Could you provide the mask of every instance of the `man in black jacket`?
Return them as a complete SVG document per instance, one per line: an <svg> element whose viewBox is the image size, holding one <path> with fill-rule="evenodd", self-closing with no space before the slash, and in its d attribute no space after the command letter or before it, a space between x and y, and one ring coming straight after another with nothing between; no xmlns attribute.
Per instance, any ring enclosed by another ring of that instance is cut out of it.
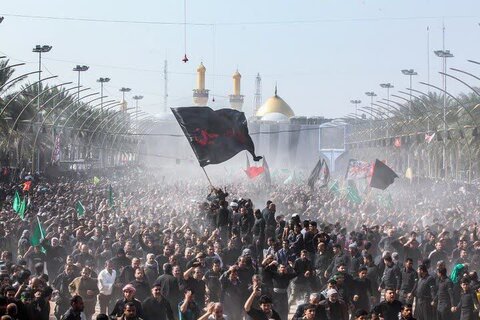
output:
<svg viewBox="0 0 480 320"><path fill-rule="evenodd" d="M220 238L225 242L228 238L229 229L230 221L230 212L227 207L228 207L228 203L224 200L219 201L220 207L217 212L216 217L216 227L219 229L220 233Z"/></svg>
<svg viewBox="0 0 480 320"><path fill-rule="evenodd" d="M84 307L83 300L81 296L75 295L70 299L70 303L71 307L70 308L61 318L61 320L80 320L81 318L81 314L83 311Z"/></svg>
<svg viewBox="0 0 480 320"><path fill-rule="evenodd" d="M386 288L385 293L384 300L373 309L376 314L380 314L384 320L398 320L399 316L401 310L402 304L401 302L395 299L395 288Z"/></svg>
<svg viewBox="0 0 480 320"><path fill-rule="evenodd" d="M174 320L175 318L172 310L169 303L161 293L162 289L160 283L156 283L152 289L152 296L143 301L142 306L143 311L144 309L143 318L145 320Z"/></svg>
<svg viewBox="0 0 480 320"><path fill-rule="evenodd" d="M172 311L177 315L178 308L178 304L181 298L181 294L178 281L173 274L173 268L171 264L165 263L163 267L164 274L157 278L155 285L159 285L161 289L161 294L169 303Z"/></svg>

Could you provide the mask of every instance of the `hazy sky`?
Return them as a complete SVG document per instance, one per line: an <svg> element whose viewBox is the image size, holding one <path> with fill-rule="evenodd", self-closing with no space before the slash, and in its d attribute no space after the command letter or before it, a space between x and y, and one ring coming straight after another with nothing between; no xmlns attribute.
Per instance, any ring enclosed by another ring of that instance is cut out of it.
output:
<svg viewBox="0 0 480 320"><path fill-rule="evenodd" d="M94 81L100 77L109 77L112 81L105 86L105 93L116 99L120 99L119 87L133 88L129 98L135 94L145 96L140 104L146 112L162 113L164 88L163 65L166 57L169 65L169 106L186 106L192 104L192 90L195 85L195 69L202 60L207 69L207 87L215 96L214 108L229 106L227 96L232 93L232 75L237 67L242 75L242 92L245 96L244 112L252 113L255 76L259 71L263 80L263 100L271 96L277 82L279 95L287 101L298 115L323 115L327 117L341 116L355 110L350 99L361 99L364 103L369 101L363 92L373 90L383 99L386 95L385 89L378 87L380 82L392 82L398 90L408 87L408 77L401 74L400 69L413 68L420 74L414 81L427 81L427 27L430 27L430 76L432 84L441 85L441 60L433 54L433 49L442 49L442 23L446 28L446 49L450 49L456 57L448 61L449 65L480 75L480 66L468 63L467 59L480 60L480 0L362 0L267 1L187 0L187 54L190 61L185 64L181 61L184 53L184 0L131 1L117 0L100 1L30 0L1 0L0 15L6 18L0 25L0 53L11 58L13 62L24 61L29 63L17 71L36 71L38 55L31 52L35 44L48 44L53 46L52 51L44 56L45 73L59 75L59 81L77 81L76 73L71 70L77 64L89 65L91 69L82 74L82 84L99 90L99 84ZM122 20L128 23L53 19L66 17L100 20ZM464 87L449 80L449 86L454 92L465 91ZM52 17L48 20L14 15ZM462 77L470 83L475 84L472 78ZM427 91L424 86L413 84L417 88Z"/></svg>

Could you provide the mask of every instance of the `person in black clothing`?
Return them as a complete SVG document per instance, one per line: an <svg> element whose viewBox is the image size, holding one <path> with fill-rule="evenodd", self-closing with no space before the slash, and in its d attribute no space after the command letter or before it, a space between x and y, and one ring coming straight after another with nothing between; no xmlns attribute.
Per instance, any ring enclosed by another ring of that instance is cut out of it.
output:
<svg viewBox="0 0 480 320"><path fill-rule="evenodd" d="M266 239L270 238L271 237L275 237L276 219L275 221L276 206L273 202L268 205L268 209L264 209L262 212L262 215L266 223L266 228L265 235Z"/></svg>
<svg viewBox="0 0 480 320"><path fill-rule="evenodd" d="M203 272L200 266L195 265L187 270L184 274L184 279L186 282L186 287L190 289L195 293L194 300L199 309L203 309L205 304L206 290L205 281L201 278L203 278Z"/></svg>
<svg viewBox="0 0 480 320"><path fill-rule="evenodd" d="M382 316L384 320L398 320L399 316L401 310L402 304L401 302L395 299L395 288L386 288L385 292L384 301L374 307L373 310L376 314L378 314Z"/></svg>
<svg viewBox="0 0 480 320"><path fill-rule="evenodd" d="M451 280L447 276L447 270L444 268L440 268L437 270L436 285L436 293L434 299L434 305L436 308L437 316L437 320L447 320L452 318L451 308L454 302L453 291L453 284Z"/></svg>
<svg viewBox="0 0 480 320"><path fill-rule="evenodd" d="M277 320L282 320L279 315L276 311L272 309L272 302L271 298L265 295L261 296L259 300L260 309L252 308L252 305L255 298L260 292L260 288L255 285L250 296L245 303L244 309L249 316L254 320L268 320L272 319Z"/></svg>
<svg viewBox="0 0 480 320"><path fill-rule="evenodd" d="M478 315L474 311L479 309L479 303L476 296L475 292L472 292L470 288L470 279L466 278L462 278L461 283L462 293L459 301L457 305L451 308L452 312L460 311L460 316L459 320L474 320L478 319Z"/></svg>
<svg viewBox="0 0 480 320"><path fill-rule="evenodd" d="M280 264L279 265L277 261L273 261L265 268L265 272L269 273L272 278L273 286L273 302L276 307L281 319L286 319L288 316L289 308L288 297L288 293L287 289L292 279L293 279L298 275L294 272L288 272L287 266Z"/></svg>
<svg viewBox="0 0 480 320"><path fill-rule="evenodd" d="M55 310L55 314L58 318L65 313L68 308L68 302L71 295L69 291L69 284L77 277L74 273L74 269L73 265L66 264L65 271L57 276L54 280L53 283L54 288L58 291L58 298L56 302Z"/></svg>
<svg viewBox="0 0 480 320"><path fill-rule="evenodd" d="M211 269L207 270L203 278L207 287L208 291L208 300L212 302L215 301L220 301L221 289L220 277L222 273L220 265L220 261L214 259Z"/></svg>
<svg viewBox="0 0 480 320"><path fill-rule="evenodd" d="M151 291L152 295L143 301L142 305L143 315L143 320L174 320L175 318L169 302L165 298L161 293L161 285L157 282L153 287Z"/></svg>
<svg viewBox="0 0 480 320"><path fill-rule="evenodd" d="M435 319L435 311L432 306L432 303L435 296L435 281L428 273L428 268L424 265L420 265L418 268L419 279L415 286L413 291L416 299L415 317L421 320L431 320Z"/></svg>
<svg viewBox="0 0 480 320"><path fill-rule="evenodd" d="M390 255L386 255L383 260L385 264L385 268L383 274L379 287L379 291L384 290L387 288L394 288L398 293L401 286L401 273L397 265L393 261L392 257Z"/></svg>
<svg viewBox="0 0 480 320"><path fill-rule="evenodd" d="M252 213L251 215L248 211L247 208L241 206L240 211L239 228L241 237L251 237L251 231L253 226L255 222L255 218Z"/></svg>
<svg viewBox="0 0 480 320"><path fill-rule="evenodd" d="M360 253L358 246L354 243L353 243L349 245L349 252L351 261L350 266L349 273L353 275L357 274L361 265L363 261L363 257Z"/></svg>
<svg viewBox="0 0 480 320"><path fill-rule="evenodd" d="M257 209L254 213L255 220L252 228L253 240L253 245L254 243L256 253L259 260L263 259L263 249L265 245L265 235L266 223L259 209Z"/></svg>
<svg viewBox="0 0 480 320"><path fill-rule="evenodd" d="M220 207L217 211L216 216L216 226L219 230L220 234L220 238L225 242L228 238L229 229L230 221L230 212L227 207L229 206L225 200L220 200L219 205L220 203Z"/></svg>
<svg viewBox="0 0 480 320"><path fill-rule="evenodd" d="M118 300L115 305L110 315L116 317L121 317L123 313L125 305L128 303L132 303L134 304L136 308L137 316L142 317L143 317L143 312L141 304L141 302L136 299L135 298L135 289L131 284L127 284L123 289L123 293L124 297L123 298Z"/></svg>
<svg viewBox="0 0 480 320"><path fill-rule="evenodd" d="M59 244L58 238L54 237L50 240L46 237L42 242L42 246L46 252L46 261L48 266L49 272L49 276L53 279L58 275L58 271L64 262L67 255L65 248Z"/></svg>
<svg viewBox="0 0 480 320"><path fill-rule="evenodd" d="M338 292L334 289L328 289L326 295L327 299L320 302L320 307L327 315L325 319L332 320L348 320L349 316L348 312L348 308L343 300L339 299Z"/></svg>
<svg viewBox="0 0 480 320"><path fill-rule="evenodd" d="M135 280L131 281L130 284L132 284L136 290L136 297L139 301L143 301L144 300L148 297L150 296L150 287L146 281L145 278L145 274L143 268L137 268L135 271Z"/></svg>
<svg viewBox="0 0 480 320"><path fill-rule="evenodd" d="M221 296L220 300L224 306L224 312L228 315L229 319L233 320L242 319L242 307L240 301L243 301L244 293L238 275L238 266L231 266L220 278L221 286L222 284Z"/></svg>
<svg viewBox="0 0 480 320"><path fill-rule="evenodd" d="M308 250L302 250L298 259L296 259L293 267L298 277L295 279L291 297L293 301L300 296L304 295L309 291L312 280L310 280L314 278L314 270L312 261L308 259Z"/></svg>
<svg viewBox="0 0 480 320"><path fill-rule="evenodd" d="M412 301L407 297L411 297L415 284L418 279L418 275L417 271L413 268L414 263L412 258L407 258L405 261L404 266L401 270L401 284L398 299L403 303L411 303Z"/></svg>
<svg viewBox="0 0 480 320"><path fill-rule="evenodd" d="M367 267L360 267L358 274L358 278L354 279L353 284L353 303L355 310L370 310L370 303L373 293L370 281L367 277Z"/></svg>
<svg viewBox="0 0 480 320"><path fill-rule="evenodd" d="M70 308L61 318L61 320L81 320L81 313L83 312L84 306L82 297L75 295L70 300Z"/></svg>
<svg viewBox="0 0 480 320"><path fill-rule="evenodd" d="M173 274L173 269L171 264L167 263L163 265L164 274L158 277L155 283L155 287L158 283L161 289L161 295L170 303L170 307L176 316L178 309L178 304L181 298L181 293L178 280Z"/></svg>

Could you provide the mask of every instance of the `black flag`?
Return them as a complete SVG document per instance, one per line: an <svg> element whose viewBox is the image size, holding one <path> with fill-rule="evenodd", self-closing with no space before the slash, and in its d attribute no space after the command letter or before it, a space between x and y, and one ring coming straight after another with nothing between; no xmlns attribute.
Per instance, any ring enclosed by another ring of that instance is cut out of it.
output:
<svg viewBox="0 0 480 320"><path fill-rule="evenodd" d="M393 183L395 178L398 178L398 175L389 167L380 160L376 159L373 170L373 172L370 184L371 187L379 189L384 190Z"/></svg>
<svg viewBox="0 0 480 320"><path fill-rule="evenodd" d="M171 109L189 142L198 160L201 167L211 164L216 164L221 163L231 158L241 151L246 150L251 153L255 161L259 161L262 157L257 157L255 154L253 141L249 135L246 118L243 112L231 109L221 109L215 111L208 107L180 107Z"/></svg>
<svg viewBox="0 0 480 320"><path fill-rule="evenodd" d="M307 183L310 188L313 189L316 181L317 181L320 176L321 171L323 166L324 161L323 159L319 159L316 165L312 171L308 179L308 181Z"/></svg>

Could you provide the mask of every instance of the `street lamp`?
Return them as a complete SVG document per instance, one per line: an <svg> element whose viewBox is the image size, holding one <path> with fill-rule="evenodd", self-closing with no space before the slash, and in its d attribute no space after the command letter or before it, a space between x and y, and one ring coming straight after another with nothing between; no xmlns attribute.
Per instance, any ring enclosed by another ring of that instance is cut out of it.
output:
<svg viewBox="0 0 480 320"><path fill-rule="evenodd" d="M413 69L404 69L400 71L403 73L402 74L409 76L409 89L412 89L412 77L418 75L418 73ZM411 90L410 92L410 97L409 106L410 104L409 113L409 117L410 119L410 114L413 109Z"/></svg>
<svg viewBox="0 0 480 320"><path fill-rule="evenodd" d="M138 95L134 95L136 96L133 96L134 101L135 99L136 104L135 109L136 107L135 123L137 133L136 131L137 134L138 132L138 101L144 98L142 97L144 96Z"/></svg>
<svg viewBox="0 0 480 320"><path fill-rule="evenodd" d="M387 90L387 99L389 102L390 98L390 93L389 93L391 88L395 88L394 87L391 83L384 83L380 84L380 87L388 89Z"/></svg>
<svg viewBox="0 0 480 320"><path fill-rule="evenodd" d="M103 91L104 83L106 83L110 81L110 78L104 78L100 77L102 78L97 79L97 83L98 81L101 85L101 111L103 114Z"/></svg>
<svg viewBox="0 0 480 320"><path fill-rule="evenodd" d="M4 19L4 17L2 15L0 18L0 23L2 23Z"/></svg>
<svg viewBox="0 0 480 320"><path fill-rule="evenodd" d="M357 113L358 109L358 104L362 103L361 102L361 100L360 100L354 99L356 100L350 100L351 103L355 105L355 128L358 129L356 125L358 122L358 118L356 117L358 117Z"/></svg>
<svg viewBox="0 0 480 320"><path fill-rule="evenodd" d="M369 97L370 97L370 108L372 111L373 107L373 99L378 95L374 93L376 92L371 91L369 92L365 92L365 95ZM370 140L372 137L372 126L373 114L370 114L370 120L369 125L370 123L370 130L369 128L370 134Z"/></svg>
<svg viewBox="0 0 480 320"><path fill-rule="evenodd" d="M351 103L355 105L355 114L357 117L358 104L362 103L361 102L361 100L350 100Z"/></svg>
<svg viewBox="0 0 480 320"><path fill-rule="evenodd" d="M434 52L436 56L442 58L443 60L443 75L442 73L443 81L443 89L445 93L447 90L447 81L446 76L447 62L447 58L451 58L455 56L449 51L451 50L436 50ZM444 133L444 137L448 136L447 135L446 116L446 95L444 92L443 97L443 117ZM444 139L443 150L443 157L442 166L444 171L444 175L446 179L446 139Z"/></svg>
<svg viewBox="0 0 480 320"><path fill-rule="evenodd" d="M87 71L89 68L89 67L85 65L79 66L81 65L78 65L71 70L78 72L78 84L77 82L78 87L77 96L77 100L79 100L80 96L80 76L81 72Z"/></svg>
<svg viewBox="0 0 480 320"><path fill-rule="evenodd" d="M122 88L118 90L121 92L122 92L122 109L124 112L126 108L125 95L126 92L130 92L131 90L131 88L122 87Z"/></svg>
<svg viewBox="0 0 480 320"><path fill-rule="evenodd" d="M40 96L41 89L40 90L41 84L41 61L41 57L42 53L46 53L50 51L52 48L52 46L46 45L36 45L32 50L32 52L39 53L39 78L38 89L38 93ZM37 98L37 107L40 108L40 97L39 95Z"/></svg>

